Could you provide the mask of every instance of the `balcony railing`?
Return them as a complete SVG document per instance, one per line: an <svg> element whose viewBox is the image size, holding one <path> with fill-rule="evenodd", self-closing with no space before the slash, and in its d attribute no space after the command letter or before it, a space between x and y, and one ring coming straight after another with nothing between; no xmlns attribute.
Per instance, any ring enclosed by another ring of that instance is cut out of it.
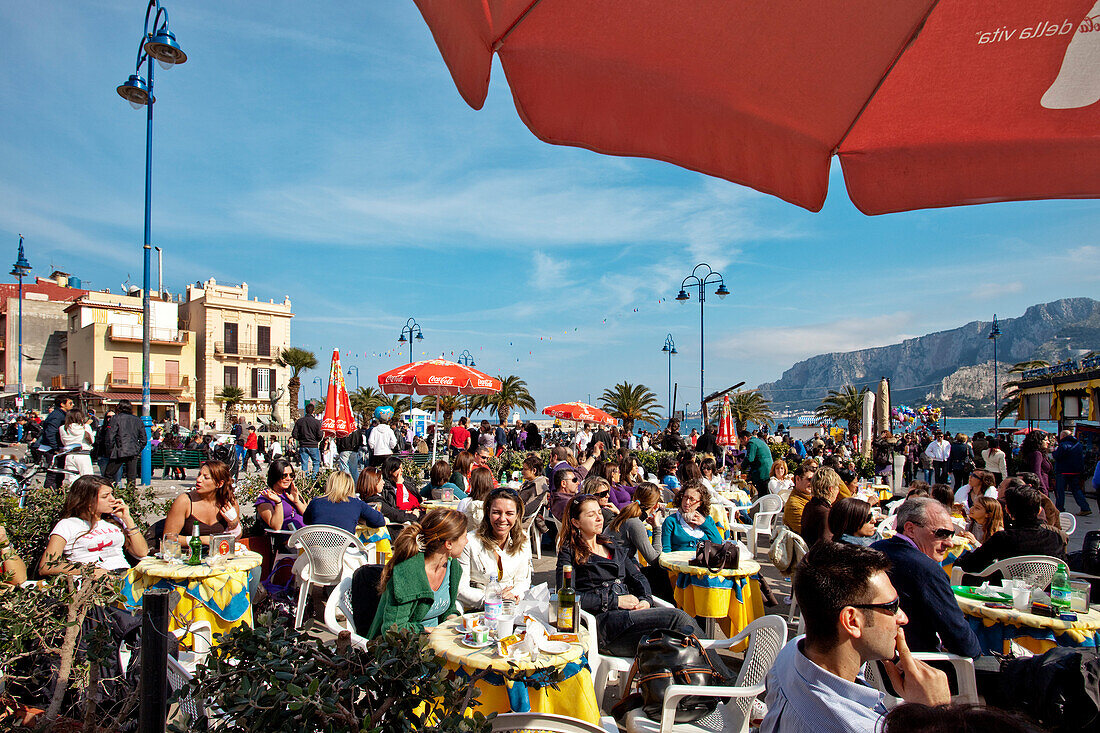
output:
<svg viewBox="0 0 1100 733"><path fill-rule="evenodd" d="M150 342L181 345L188 342L188 332L183 330L154 327L150 329ZM109 326L108 338L119 341L143 341L143 329L142 325L113 324Z"/></svg>
<svg viewBox="0 0 1100 733"><path fill-rule="evenodd" d="M126 372L112 372L107 372L107 379L106 388L115 390L124 389L142 389L142 376L141 372L130 373ZM189 384L189 379L188 375L150 373L150 389L185 390Z"/></svg>
<svg viewBox="0 0 1100 733"><path fill-rule="evenodd" d="M224 355L274 359L276 355L276 350L272 349L270 345L261 345L250 343L239 342L235 343L227 343L223 341L214 342L214 353L217 355Z"/></svg>
<svg viewBox="0 0 1100 733"><path fill-rule="evenodd" d="M71 374L69 375L59 375L51 378L51 389L66 389L79 388L83 386L83 382L78 375Z"/></svg>

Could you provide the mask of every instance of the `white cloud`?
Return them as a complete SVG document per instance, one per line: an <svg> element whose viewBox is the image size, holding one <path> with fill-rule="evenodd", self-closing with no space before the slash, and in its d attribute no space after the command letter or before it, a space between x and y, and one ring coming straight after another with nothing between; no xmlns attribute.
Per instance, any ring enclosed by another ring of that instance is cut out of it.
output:
<svg viewBox="0 0 1100 733"><path fill-rule="evenodd" d="M538 290L551 290L559 288L564 284L563 276L568 268L568 262L554 258L537 249L533 254L534 271L531 280L531 287Z"/></svg>
<svg viewBox="0 0 1100 733"><path fill-rule="evenodd" d="M774 327L750 329L730 337L717 348L729 358L745 359L750 354L753 361L782 365L792 363L821 353L844 352L896 343L913 336L915 321L913 314L905 311L882 315L842 319L824 323L787 327Z"/></svg>
<svg viewBox="0 0 1100 733"><path fill-rule="evenodd" d="M970 292L969 297L973 299L986 300L1010 294L1021 293L1024 289L1024 283L1017 281L1003 283L997 282L989 282L983 283L973 288Z"/></svg>

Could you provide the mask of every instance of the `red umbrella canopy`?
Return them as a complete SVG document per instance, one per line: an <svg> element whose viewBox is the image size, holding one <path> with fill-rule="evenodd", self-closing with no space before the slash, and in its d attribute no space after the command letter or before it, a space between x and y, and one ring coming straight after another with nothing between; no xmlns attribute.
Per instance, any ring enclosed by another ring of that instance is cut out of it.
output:
<svg viewBox="0 0 1100 733"><path fill-rule="evenodd" d="M851 201L866 214L995 201L1100 196L1100 77L1096 72L1100 9L1095 0L888 0L770 0L766 2L702 2L698 0L415 0L465 101L480 110L487 94L493 52L498 54L522 121L542 140L611 154L654 158L744 184L816 212L825 201L832 155L839 154Z"/></svg>
<svg viewBox="0 0 1100 733"><path fill-rule="evenodd" d="M716 441L718 445L727 446L735 446L738 442L738 437L730 406L729 395L724 396Z"/></svg>
<svg viewBox="0 0 1100 733"><path fill-rule="evenodd" d="M388 394L451 395L485 395L498 393L503 388L500 381L468 366L441 359L435 359L407 364L379 375L378 382L381 391Z"/></svg>
<svg viewBox="0 0 1100 733"><path fill-rule="evenodd" d="M583 422L597 423L612 426L617 425L617 419L602 410L582 402L569 402L546 407L542 412L547 415L562 419Z"/></svg>
<svg viewBox="0 0 1100 733"><path fill-rule="evenodd" d="M356 420L351 408L349 396L345 383L338 350L334 349L332 357L324 414L322 420L322 432L333 434L338 437L345 436L356 429Z"/></svg>

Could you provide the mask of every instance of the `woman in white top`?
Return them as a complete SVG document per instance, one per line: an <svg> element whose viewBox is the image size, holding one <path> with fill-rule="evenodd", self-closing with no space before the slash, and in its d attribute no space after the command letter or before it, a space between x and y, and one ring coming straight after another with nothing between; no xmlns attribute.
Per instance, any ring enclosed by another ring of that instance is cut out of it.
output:
<svg viewBox="0 0 1100 733"><path fill-rule="evenodd" d="M490 492L485 501L486 510L476 530L468 534L469 540L459 560L462 570L462 576L458 591L458 598L466 610L480 608L484 603L485 591L491 577L496 576L500 581L503 600L517 601L530 589L533 565L530 545L522 528L523 503L513 489L500 488Z"/></svg>
<svg viewBox="0 0 1100 733"><path fill-rule="evenodd" d="M788 468L785 460L780 459L773 462L770 476L768 484L768 492L771 494L779 494L782 492L789 492L793 487L793 481L788 475Z"/></svg>
<svg viewBox="0 0 1100 733"><path fill-rule="evenodd" d="M67 447L79 443L80 448L66 456L65 469L79 476L89 475L93 473L90 455L94 439L91 429L87 423L83 412L74 408L66 414L65 424L60 428L59 434L62 447Z"/></svg>
<svg viewBox="0 0 1100 733"><path fill-rule="evenodd" d="M999 440L994 439L990 441L988 449L982 451L981 455L984 461L985 469L993 474L995 483L999 484L1008 475L1006 457L1004 451L1001 449Z"/></svg>
<svg viewBox="0 0 1100 733"><path fill-rule="evenodd" d="M148 555L147 543L131 517L129 509L123 501L114 497L109 479L94 475L80 477L72 483L58 522L51 532L39 569L40 575L81 574L80 564L96 565L95 575L101 575L128 570L130 567L123 550L138 558Z"/></svg>
<svg viewBox="0 0 1100 733"><path fill-rule="evenodd" d="M959 488L955 493L955 502L963 505L968 513L971 506L976 503L977 499L983 496L997 499L997 491L993 475L988 471L977 469L971 472L967 484Z"/></svg>

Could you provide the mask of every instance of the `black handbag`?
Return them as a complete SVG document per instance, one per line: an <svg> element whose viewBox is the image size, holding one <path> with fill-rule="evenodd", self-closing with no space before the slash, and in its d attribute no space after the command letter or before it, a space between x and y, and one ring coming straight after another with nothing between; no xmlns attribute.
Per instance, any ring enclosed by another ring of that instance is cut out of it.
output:
<svg viewBox="0 0 1100 733"><path fill-rule="evenodd" d="M697 545L696 556L688 563L693 566L702 567L715 574L721 570L736 570L739 566L739 545L733 541L726 541L718 543L708 540L703 540Z"/></svg>
<svg viewBox="0 0 1100 733"><path fill-rule="evenodd" d="M644 714L652 720L660 721L664 696L669 686L676 684L701 685L713 685L722 681L721 675L716 673L696 636L669 629L653 631L639 642L636 653L635 670ZM675 717L675 723L694 722L714 712L719 698L702 696L687 696L678 702Z"/></svg>

